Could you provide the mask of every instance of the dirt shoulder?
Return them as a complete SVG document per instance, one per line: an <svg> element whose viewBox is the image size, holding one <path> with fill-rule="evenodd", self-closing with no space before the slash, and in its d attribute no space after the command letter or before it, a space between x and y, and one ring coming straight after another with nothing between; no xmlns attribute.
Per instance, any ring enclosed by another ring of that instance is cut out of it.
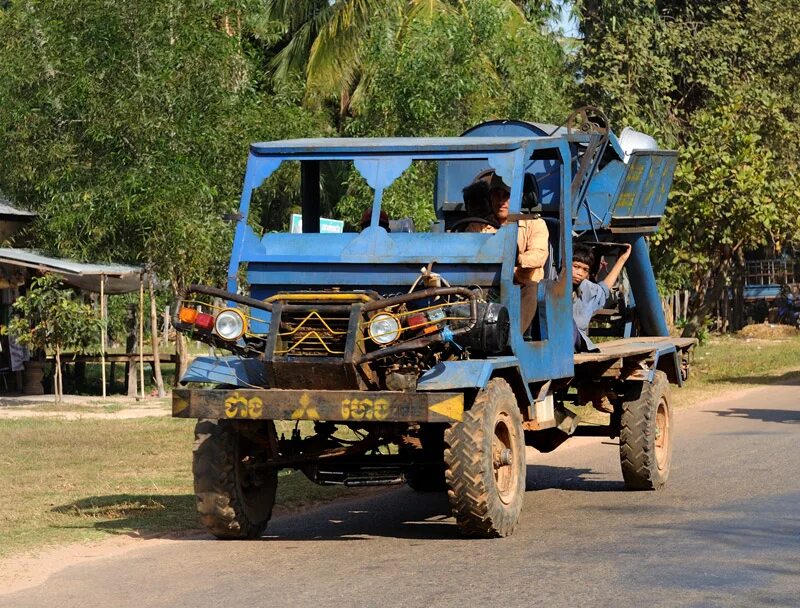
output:
<svg viewBox="0 0 800 608"><path fill-rule="evenodd" d="M102 397L75 395L65 395L61 404L55 404L51 395L43 396L17 396L0 398L0 419L41 418L58 418L70 420L87 419L127 419L154 416L169 416L171 412L169 398L148 398L141 400L134 398L116 396Z"/></svg>

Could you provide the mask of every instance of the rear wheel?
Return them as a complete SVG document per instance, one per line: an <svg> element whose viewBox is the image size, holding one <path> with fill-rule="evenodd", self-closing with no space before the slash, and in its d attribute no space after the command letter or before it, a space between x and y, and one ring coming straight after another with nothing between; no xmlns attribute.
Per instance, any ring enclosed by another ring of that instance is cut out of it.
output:
<svg viewBox="0 0 800 608"><path fill-rule="evenodd" d="M623 401L622 406L620 438L620 457L623 476L627 488L638 490L654 490L664 486L669 476L672 456L673 415L671 405L669 382L664 372L656 371L652 383L645 382Z"/></svg>
<svg viewBox="0 0 800 608"><path fill-rule="evenodd" d="M276 433L273 421L253 424L247 436L237 430L230 420L201 420L196 424L193 457L194 486L200 520L213 535L221 539L256 539L264 530L272 514L277 486L277 469L264 469L269 456L269 445L276 445Z"/></svg>
<svg viewBox="0 0 800 608"><path fill-rule="evenodd" d="M461 532L467 536L490 537L510 536L518 522L524 498L526 465L521 414L512 390L506 381L495 377L478 395L471 409L465 413L463 422L452 424L445 432L445 472L450 503Z"/></svg>

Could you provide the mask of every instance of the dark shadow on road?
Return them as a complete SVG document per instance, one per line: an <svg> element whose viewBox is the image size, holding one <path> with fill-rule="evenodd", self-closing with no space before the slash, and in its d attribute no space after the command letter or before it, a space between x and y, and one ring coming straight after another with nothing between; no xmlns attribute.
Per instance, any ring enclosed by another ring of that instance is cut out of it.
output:
<svg viewBox="0 0 800 608"><path fill-rule="evenodd" d="M725 410L709 410L709 413L717 414L719 416L729 418L745 418L767 422L771 422L795 424L800 423L800 410L759 409L737 408L732 408Z"/></svg>
<svg viewBox="0 0 800 608"><path fill-rule="evenodd" d="M456 540L460 538L456 524L450 515L450 507L445 493L417 493L408 488L402 489L366 499L349 500L346 504L334 503L305 514L301 523L296 517L280 518L271 523L264 537L266 539L287 541L300 540L366 540L370 537L387 537L426 540ZM527 467L526 484L527 500L536 490L555 489L590 492L615 492L624 490L624 482L593 478L597 473L589 469L536 465Z"/></svg>
<svg viewBox="0 0 800 608"><path fill-rule="evenodd" d="M446 493L417 493L406 487L369 496L337 500L325 505L294 513L283 514L273 519L264 536L264 540L354 540L381 537L428 540L455 540L461 538L451 512ZM141 537L167 535L198 529L195 495L146 495L120 494L89 497L52 508L53 512L74 515L78 521L69 527L91 528L114 534ZM593 478L599 474L589 469L536 465L527 467L526 490L529 496L537 490L554 489L589 492L611 492L624 490L624 482ZM211 537L203 536L195 539L205 540Z"/></svg>
<svg viewBox="0 0 800 608"><path fill-rule="evenodd" d="M565 467L555 467L543 465L532 465L527 468L526 485L526 491L549 489L553 488L573 491L596 492L604 492L621 491L625 489L624 482L593 477L601 475L590 469L580 469Z"/></svg>
<svg viewBox="0 0 800 608"><path fill-rule="evenodd" d="M395 491L388 492L368 498L334 502L330 504L304 513L301 518L291 515L278 518L269 524L263 540L301 541L316 540L366 540L370 537L385 537L426 540L453 540L459 538L456 524L450 517L450 507L445 493L417 493L408 488L401 488Z"/></svg>
<svg viewBox="0 0 800 608"><path fill-rule="evenodd" d="M721 382L737 384L752 384L779 385L783 384L787 385L800 384L800 371L794 371L785 373L780 376L772 376L767 374L746 376L728 376L719 378L718 381Z"/></svg>

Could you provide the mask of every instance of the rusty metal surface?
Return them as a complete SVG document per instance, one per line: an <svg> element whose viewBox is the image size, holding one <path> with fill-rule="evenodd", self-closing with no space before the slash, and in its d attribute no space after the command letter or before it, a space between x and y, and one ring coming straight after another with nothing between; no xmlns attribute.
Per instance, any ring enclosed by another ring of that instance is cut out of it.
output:
<svg viewBox="0 0 800 608"><path fill-rule="evenodd" d="M193 418L258 420L319 420L343 422L446 422L461 421L464 409L464 397L462 393L411 393L384 391L336 391L314 390L248 389L174 389L173 394L172 417Z"/></svg>

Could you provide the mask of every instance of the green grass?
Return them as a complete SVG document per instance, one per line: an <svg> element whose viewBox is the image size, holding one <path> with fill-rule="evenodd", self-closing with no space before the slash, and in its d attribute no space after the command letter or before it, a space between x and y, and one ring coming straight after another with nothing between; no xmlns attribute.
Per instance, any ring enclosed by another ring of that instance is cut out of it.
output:
<svg viewBox="0 0 800 608"><path fill-rule="evenodd" d="M166 418L67 421L62 419L0 419L0 556L50 545L97 539L120 534L150 535L182 532L198 528L191 474L191 465L194 421ZM311 484L301 473L282 471L276 510L293 509L330 500L356 491Z"/></svg>
<svg viewBox="0 0 800 608"><path fill-rule="evenodd" d="M695 347L690 373L689 382L681 389L673 390L674 404L679 407L684 407L713 397L727 391L744 389L800 377L800 337L796 337L766 340L753 338L749 339L735 336L712 337L706 344Z"/></svg>

